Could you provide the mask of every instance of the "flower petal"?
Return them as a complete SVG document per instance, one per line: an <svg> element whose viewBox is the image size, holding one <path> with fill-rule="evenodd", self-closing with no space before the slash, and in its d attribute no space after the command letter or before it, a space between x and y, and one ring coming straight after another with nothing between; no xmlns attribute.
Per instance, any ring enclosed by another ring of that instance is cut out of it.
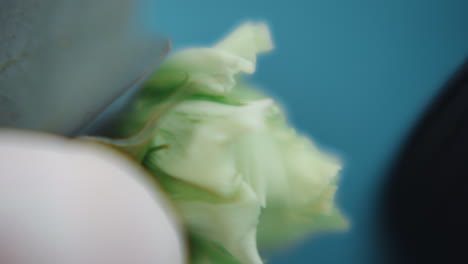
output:
<svg viewBox="0 0 468 264"><path fill-rule="evenodd" d="M263 210L258 231L258 238L260 247L269 247L295 241L314 231L330 229L341 229L347 226L346 221L336 208L334 202L335 193L337 188L336 184L341 166L336 158L319 150L310 139L298 134L294 129L289 128L284 118L277 116L274 122L270 122L268 131L272 141L276 142L277 152L281 157L284 175L280 174L273 178L269 178L269 188L267 196L267 207ZM283 115L280 111L277 115Z"/></svg>
<svg viewBox="0 0 468 264"><path fill-rule="evenodd" d="M220 203L209 203L190 200L176 202L186 220L191 231L208 238L219 243L243 263L247 263L258 264L262 263L257 250L256 241L256 230L260 213L260 207L255 194L248 185L242 184L233 198L224 201Z"/></svg>
<svg viewBox="0 0 468 264"><path fill-rule="evenodd" d="M219 196L204 188L174 177L160 169L153 158L158 152L151 152L144 163L157 178L179 210L189 229L192 237L196 237L196 241L203 244L194 245L196 251L191 259L196 263L211 263L216 264L225 262L215 262L222 259L229 263L237 263L236 258L242 263L251 263L258 264L262 263L258 254L256 243L256 230L260 213L260 205L256 195L248 185L244 183L238 184L230 196Z"/></svg>
<svg viewBox="0 0 468 264"><path fill-rule="evenodd" d="M160 70L152 80L173 80L175 73L186 73L189 77L188 82L192 87L196 91L209 94L227 94L236 84L236 77L238 73L245 73L252 74L255 70L256 58L257 54L271 50L273 47L269 30L266 24L245 23L212 48L193 48L180 51L172 55L163 65ZM167 89L167 85L161 87Z"/></svg>
<svg viewBox="0 0 468 264"><path fill-rule="evenodd" d="M255 66L257 54L267 52L273 50L273 44L270 32L267 24L263 23L257 23L247 22L238 27L238 28L215 46L216 49L219 49L241 57L251 62ZM255 71L255 69L251 73Z"/></svg>
<svg viewBox="0 0 468 264"><path fill-rule="evenodd" d="M221 245L215 241L209 239L203 236L191 233L190 238L192 246L192 250L191 263L194 264L243 264L238 260L227 250Z"/></svg>
<svg viewBox="0 0 468 264"><path fill-rule="evenodd" d="M263 128L265 111L271 104L271 100L261 100L242 106L235 106L203 101L186 101L177 106L161 120L159 127L159 134L155 140L154 145L169 145L168 149L159 151L155 156L155 161L161 169L173 176L203 187L217 194L228 196L235 190L242 180L236 170L234 153L232 145L240 136Z"/></svg>

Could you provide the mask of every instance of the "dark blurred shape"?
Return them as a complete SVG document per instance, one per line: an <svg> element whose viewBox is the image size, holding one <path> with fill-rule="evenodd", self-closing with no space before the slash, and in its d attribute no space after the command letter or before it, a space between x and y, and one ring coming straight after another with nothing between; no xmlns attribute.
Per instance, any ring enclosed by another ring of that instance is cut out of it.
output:
<svg viewBox="0 0 468 264"><path fill-rule="evenodd" d="M142 1L124 0L1 0L0 5L0 127L14 127L45 131L71 136L86 132L91 133L102 123L120 110L131 97L142 80L158 66L170 46L168 41L138 27L135 8Z"/></svg>
<svg viewBox="0 0 468 264"><path fill-rule="evenodd" d="M468 236L468 82L468 59L460 69L446 85L443 91L430 107L414 130L403 147L401 153L389 178L390 180L386 188L384 210L383 214L386 234L389 239L391 263L468 263L468 250L466 246L466 240Z"/></svg>

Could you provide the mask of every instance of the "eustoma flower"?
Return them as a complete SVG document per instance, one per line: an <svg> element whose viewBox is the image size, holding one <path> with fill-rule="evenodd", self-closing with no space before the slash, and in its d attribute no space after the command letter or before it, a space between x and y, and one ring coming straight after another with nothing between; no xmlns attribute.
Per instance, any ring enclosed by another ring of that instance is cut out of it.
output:
<svg viewBox="0 0 468 264"><path fill-rule="evenodd" d="M233 263L254 264L263 263L257 249L273 247L296 240L318 229L341 229L347 224L333 203L340 166L338 159L319 150L313 142L290 127L281 108L275 101L242 80L242 74L252 74L255 70L257 55L271 50L273 46L268 28L265 24L245 23L211 48L192 48L180 51L170 56L154 76L145 86L129 112L122 117L113 129L118 136L132 135L140 128L146 125L149 130L138 158L152 173L169 195L187 225L192 242L192 263ZM147 125L148 122L156 122L155 126Z"/></svg>

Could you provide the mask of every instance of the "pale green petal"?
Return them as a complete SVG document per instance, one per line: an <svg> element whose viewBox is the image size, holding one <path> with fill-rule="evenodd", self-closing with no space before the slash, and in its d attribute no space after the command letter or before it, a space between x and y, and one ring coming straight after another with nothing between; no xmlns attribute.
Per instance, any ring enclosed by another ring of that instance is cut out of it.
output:
<svg viewBox="0 0 468 264"><path fill-rule="evenodd" d="M322 152L308 139L302 136L296 135L295 131L289 131L289 135L284 138L279 138L277 134L273 135L278 140L281 147L290 185L290 189L295 191L290 193L289 202L297 206L304 206L316 200L322 190L327 187L336 183L341 166L335 158Z"/></svg>
<svg viewBox="0 0 468 264"><path fill-rule="evenodd" d="M280 107L273 107L275 111L270 111L271 115L266 129L243 137L236 145L237 151L237 169L247 183L252 187L263 207L258 233L259 246L264 247L276 246L299 239L314 231L324 229L339 229L345 227L346 222L335 207L334 200L339 172L341 168L340 162L334 157L321 151L307 138L299 134L287 124Z"/></svg>
<svg viewBox="0 0 468 264"><path fill-rule="evenodd" d="M193 48L178 52L171 56L161 68L166 71L174 69L187 73L189 77L188 83L191 85L191 89L201 92L211 94L223 94L230 91L236 83L235 77L239 72L249 73L253 73L254 69L253 63L237 55L221 50L210 48Z"/></svg>
<svg viewBox="0 0 468 264"><path fill-rule="evenodd" d="M248 22L243 24L216 45L215 48L235 54L251 62L255 67L257 55L266 52L273 50L273 44L268 26L263 23L256 23Z"/></svg>
<svg viewBox="0 0 468 264"><path fill-rule="evenodd" d="M276 141L280 151L286 173L285 177L288 183L281 193L270 191L267 202L267 206L263 212L259 227L258 239L262 247L276 246L300 239L314 231L330 229L342 229L346 227L346 221L336 208L334 199L337 186L337 182L341 165L336 158L319 150L309 139L297 134L294 129L272 128L271 137ZM284 191L288 191L286 197ZM275 186L273 183L268 186Z"/></svg>
<svg viewBox="0 0 468 264"><path fill-rule="evenodd" d="M234 148L235 142L244 136L264 129L266 111L272 104L271 100L256 101L242 106L235 106L199 100L182 102L162 119L159 126L159 134L153 145L160 145L167 144L170 148L154 152L151 156L151 161L167 174L175 178L180 179L208 192L218 195L218 199L209 200L205 199L201 200L193 197L179 198L172 196L175 202L191 231L215 241L224 247L234 256L245 263L262 263L258 255L256 244L256 229L260 212L260 203L255 192L243 180L236 168L236 158Z"/></svg>
<svg viewBox="0 0 468 264"><path fill-rule="evenodd" d="M210 94L222 95L228 93L235 86L237 74L242 73L252 74L255 70L256 58L257 54L271 50L273 47L269 30L266 24L245 23L212 48L193 48L182 50L171 55L161 67L157 74L151 79L149 83L153 84L159 89L163 90L174 87L186 74L187 78L187 83L194 91Z"/></svg>
<svg viewBox="0 0 468 264"><path fill-rule="evenodd" d="M289 184L285 166L283 160L283 156L277 142L265 131L254 133L245 136L236 143L236 158L237 169L243 177L244 181L248 183L252 187L263 207L267 207L267 196L273 196L281 200L287 199L289 192Z"/></svg>
<svg viewBox="0 0 468 264"><path fill-rule="evenodd" d="M244 264L237 259L227 250L221 245L215 241L209 239L203 236L197 235L192 233L190 236L191 248L191 264Z"/></svg>
<svg viewBox="0 0 468 264"><path fill-rule="evenodd" d="M250 263L257 264L262 263L258 254L256 243L256 230L260 213L260 206L256 196L248 185L241 183L230 197L218 196L203 188L178 179L169 175L158 167L154 158L158 151L149 152L143 164L155 175L158 181L167 192L170 198L174 202L190 231L193 245L193 264L201 264Z"/></svg>
<svg viewBox="0 0 468 264"><path fill-rule="evenodd" d="M173 176L203 187L217 194L228 196L241 184L242 178L236 169L235 158L232 144L243 135L256 131L262 130L264 126L266 109L271 105L271 100L263 100L240 106L234 106L205 101L186 101L177 106L161 120L159 127L159 133L155 140L154 145L168 145L169 149L161 150L155 154L155 161L162 170Z"/></svg>
<svg viewBox="0 0 468 264"><path fill-rule="evenodd" d="M231 198L222 203L209 203L190 200L176 200L176 204L181 211L191 231L197 234L217 242L243 263L259 264L262 263L257 250L256 241L256 232L260 210L260 206L255 195L249 186L244 183L238 188L237 193Z"/></svg>

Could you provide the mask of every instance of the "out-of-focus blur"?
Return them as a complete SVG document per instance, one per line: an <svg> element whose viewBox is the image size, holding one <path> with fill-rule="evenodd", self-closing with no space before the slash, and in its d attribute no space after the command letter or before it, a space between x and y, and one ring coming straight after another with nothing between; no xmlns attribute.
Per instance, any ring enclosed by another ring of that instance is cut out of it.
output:
<svg viewBox="0 0 468 264"><path fill-rule="evenodd" d="M72 135L117 97L111 92L125 90L149 63L139 63L139 59L152 61L160 52L145 56L145 51L156 47L162 53L164 45L138 44L139 37L148 35L132 30L142 25L141 30L162 29L172 38L176 49L185 46L213 43L228 28L246 19L263 19L273 27L276 51L260 61L255 81L283 102L293 123L301 130L341 154L345 163L336 200L349 218L352 227L349 232L319 235L283 254L277 253L269 263L344 263L349 264L382 263L387 259L380 244L382 237L378 230L380 195L388 176L388 169L409 132L441 87L468 54L467 14L468 4L466 0L440 1L414 0L373 1L289 0L242 0L230 1L208 0L85 0L81 1L65 0L1 0L0 8L0 125L34 128ZM19 168L31 166L26 156L21 156L22 164ZM130 1L142 9L128 8ZM42 219L30 213L29 218Z"/></svg>
<svg viewBox="0 0 468 264"><path fill-rule="evenodd" d="M88 143L72 141L54 136L13 130L0 130L0 263L5 264L129 264L161 263L180 264L185 263L185 244L176 219L168 202L155 185L147 181L145 173L125 158L114 152Z"/></svg>
<svg viewBox="0 0 468 264"><path fill-rule="evenodd" d="M285 105L289 117L298 129L341 155L344 165L337 194L337 203L349 219L352 228L347 232L318 235L292 249L270 258L269 264L294 264L309 263L332 264L381 264L388 258L381 250L380 240L382 236L378 232L381 203L379 196L384 188L390 166L408 133L445 82L468 56L468 0L391 0L387 1L363 0L336 1L332 0L242 0L230 1L208 0L159 0L155 8L147 8L144 13L161 12L147 22L170 34L176 50L181 47L214 43L220 34L230 27L247 19L260 19L268 22L271 27L275 44L275 51L259 59L254 81L276 96Z"/></svg>
<svg viewBox="0 0 468 264"><path fill-rule="evenodd" d="M169 47L168 39L159 38L156 32L149 32L139 24L142 15L137 12L138 8L143 0L40 0L1 0L0 5L0 126L4 126L33 129L69 135L74 135L85 129L92 130L90 122L97 119L102 123L107 118L102 116L103 110L109 110L105 114L110 115L119 109L124 102L110 110L107 109L120 97L128 93L134 93L136 85L156 68L166 54Z"/></svg>

